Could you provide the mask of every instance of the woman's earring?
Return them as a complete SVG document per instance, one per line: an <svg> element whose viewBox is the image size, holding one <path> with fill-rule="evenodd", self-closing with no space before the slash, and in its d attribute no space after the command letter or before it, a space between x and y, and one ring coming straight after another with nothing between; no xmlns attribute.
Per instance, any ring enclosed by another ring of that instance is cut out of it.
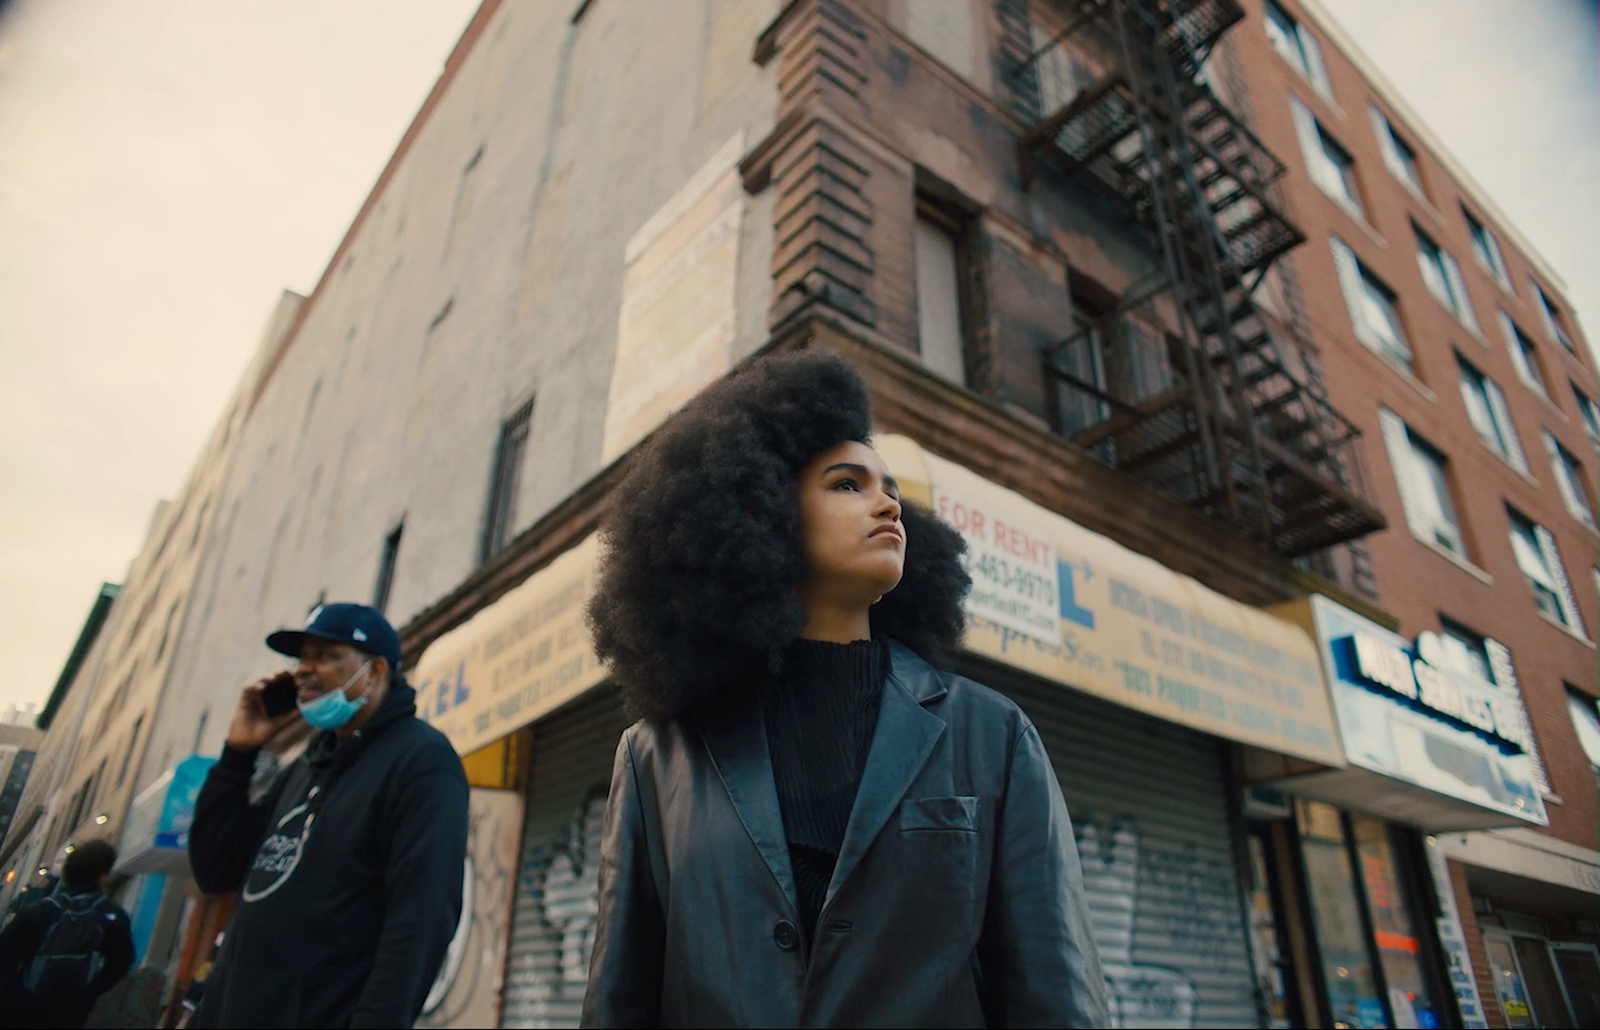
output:
<svg viewBox="0 0 1600 1030"><path fill-rule="evenodd" d="M883 599L881 594L872 602L873 605L877 605Z"/></svg>

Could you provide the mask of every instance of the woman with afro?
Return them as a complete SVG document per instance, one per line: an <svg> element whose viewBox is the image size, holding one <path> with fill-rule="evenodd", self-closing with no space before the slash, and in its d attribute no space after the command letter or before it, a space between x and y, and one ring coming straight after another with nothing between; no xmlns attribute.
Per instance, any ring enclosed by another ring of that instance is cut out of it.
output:
<svg viewBox="0 0 1600 1030"><path fill-rule="evenodd" d="M864 385L841 358L805 353L756 361L707 389L667 422L635 457L604 528L605 559L589 615L598 650L638 722L624 734L616 753L603 840L598 918L582 1025L598 1027L1105 1026L1104 982L1087 920L1079 861L1067 810L1039 735L1020 708L994 691L942 669L963 633L962 599L969 588L960 535L906 500L870 442L871 417Z"/></svg>

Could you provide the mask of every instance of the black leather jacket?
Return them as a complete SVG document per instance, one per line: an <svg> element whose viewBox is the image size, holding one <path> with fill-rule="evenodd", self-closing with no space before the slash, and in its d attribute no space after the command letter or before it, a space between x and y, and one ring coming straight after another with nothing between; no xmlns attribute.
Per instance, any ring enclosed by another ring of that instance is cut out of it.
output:
<svg viewBox="0 0 1600 1030"><path fill-rule="evenodd" d="M1094 1027L1108 1025L1103 977L1087 917L1079 858L1062 794L1037 731L1017 705L986 687L931 667L907 649L894 644L877 727L814 941L803 939L765 732L755 703L694 729L680 723L634 725L618 745L604 832L598 921L582 1021L585 1027L910 1027Z"/></svg>

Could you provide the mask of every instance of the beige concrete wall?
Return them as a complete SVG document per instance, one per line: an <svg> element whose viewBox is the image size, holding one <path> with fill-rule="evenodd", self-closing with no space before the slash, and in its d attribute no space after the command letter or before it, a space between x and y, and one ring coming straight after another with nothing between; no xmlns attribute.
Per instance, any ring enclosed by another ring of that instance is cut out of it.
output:
<svg viewBox="0 0 1600 1030"><path fill-rule="evenodd" d="M573 25L574 0L509 0L495 9L330 269L242 429L194 596L182 620L178 654L139 781L145 784L192 750L217 753L240 685L285 663L261 644L269 629L300 622L317 598L371 601L384 536L405 520L388 615L398 626L460 582L476 565L477 544L500 422L530 396L535 402L513 531L525 528L598 470L628 239L718 150L739 134L750 147L770 129L776 100L770 71L751 61L752 42L779 6L772 0L686 0L670 4L596 3ZM740 224L734 359L765 342L771 227L770 199L748 198Z"/></svg>

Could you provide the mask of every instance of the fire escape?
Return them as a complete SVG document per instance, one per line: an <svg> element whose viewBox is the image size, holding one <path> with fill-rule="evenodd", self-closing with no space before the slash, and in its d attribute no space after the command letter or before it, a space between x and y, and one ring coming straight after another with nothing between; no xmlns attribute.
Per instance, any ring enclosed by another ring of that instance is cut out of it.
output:
<svg viewBox="0 0 1600 1030"><path fill-rule="evenodd" d="M1129 287L1114 310L1044 351L1043 365L1055 406L1057 428L1101 459L1288 557L1301 557L1384 527L1383 515L1361 496L1352 425L1330 407L1313 366L1288 366L1253 297L1274 261L1306 239L1284 214L1277 183L1285 169L1200 78L1201 65L1218 39L1243 16L1236 0L1059 0L1052 5L1068 26L1015 69L1019 76L1078 34L1111 58L1111 68L1041 119L1020 141L1020 160L1025 184L1048 172L1087 185L1108 200L1161 257L1160 270Z"/></svg>

